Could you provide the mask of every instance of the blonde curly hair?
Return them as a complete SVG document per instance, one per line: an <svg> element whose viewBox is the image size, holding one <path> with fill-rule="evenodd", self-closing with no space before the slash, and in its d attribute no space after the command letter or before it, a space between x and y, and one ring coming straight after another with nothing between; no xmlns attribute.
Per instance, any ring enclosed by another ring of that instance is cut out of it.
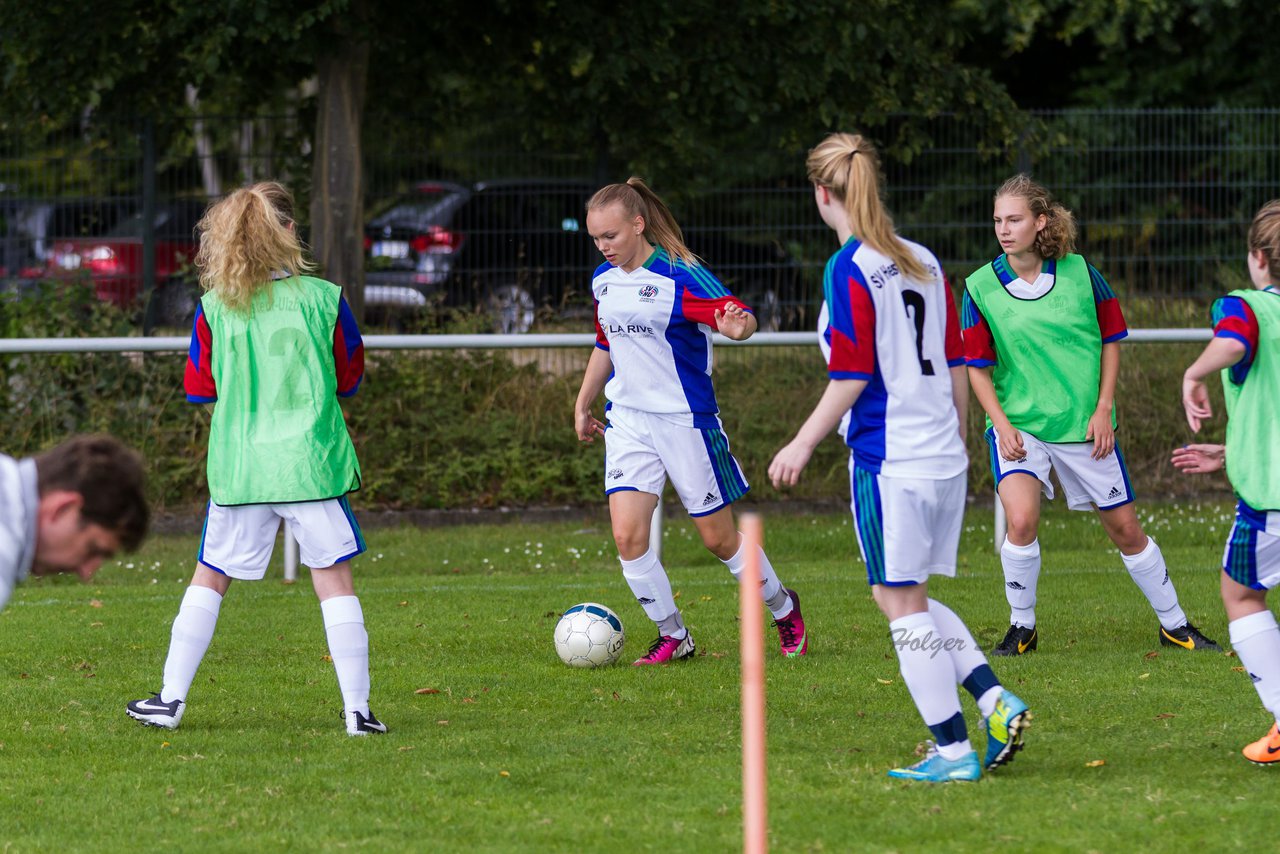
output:
<svg viewBox="0 0 1280 854"><path fill-rule="evenodd" d="M993 201L1005 196L1021 198L1026 201L1033 218L1045 215L1047 224L1035 237L1034 249L1042 259L1059 259L1076 250L1077 226L1073 213L1053 198L1047 189L1024 173L1019 173L1005 181L996 192Z"/></svg>
<svg viewBox="0 0 1280 854"><path fill-rule="evenodd" d="M234 310L247 310L255 293L262 288L271 286L274 275L281 271L293 277L314 270L316 266L305 258L304 247L294 228L294 201L288 190L277 182L267 181L240 188L209 207L197 225L200 244L195 260L202 288L217 294L224 304Z"/></svg>

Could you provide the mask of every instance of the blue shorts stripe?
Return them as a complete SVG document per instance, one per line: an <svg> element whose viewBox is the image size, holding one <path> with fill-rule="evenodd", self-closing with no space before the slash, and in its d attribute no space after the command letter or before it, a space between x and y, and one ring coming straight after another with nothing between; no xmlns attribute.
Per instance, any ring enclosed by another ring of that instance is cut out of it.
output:
<svg viewBox="0 0 1280 854"><path fill-rule="evenodd" d="M885 583L885 573L882 513L876 473L854 466L854 500L856 512L855 520L867 567L868 583L872 585Z"/></svg>
<svg viewBox="0 0 1280 854"><path fill-rule="evenodd" d="M360 527L356 520L354 515L350 508L348 497L345 495L338 499L341 507L351 527L356 540L357 550L352 556L365 552L367 547Z"/></svg>
<svg viewBox="0 0 1280 854"><path fill-rule="evenodd" d="M1265 589L1258 581L1256 556L1257 536L1258 530L1237 520L1229 536L1227 554L1224 563L1224 570L1234 581L1249 588L1258 590Z"/></svg>
<svg viewBox="0 0 1280 854"><path fill-rule="evenodd" d="M729 449L727 440L722 431L718 429L702 429L701 432L710 457L714 476L725 504L732 503L746 494L747 488Z"/></svg>

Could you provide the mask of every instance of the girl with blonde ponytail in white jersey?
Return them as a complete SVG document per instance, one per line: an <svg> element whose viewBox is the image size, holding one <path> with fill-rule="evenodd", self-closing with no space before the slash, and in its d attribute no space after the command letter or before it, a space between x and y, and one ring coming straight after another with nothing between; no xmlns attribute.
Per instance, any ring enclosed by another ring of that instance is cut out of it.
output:
<svg viewBox="0 0 1280 854"><path fill-rule="evenodd" d="M1041 555L1038 534L1041 494L1053 499L1050 471L1056 472L1070 510L1096 510L1102 527L1119 550L1123 565L1157 614L1159 642L1166 647L1217 651L1220 647L1191 624L1181 607L1159 546L1144 533L1133 503L1135 495L1115 433L1115 393L1121 342L1128 331L1114 292L1102 275L1075 250L1076 226L1073 214L1026 174L1018 174L1006 181L995 193L993 220L1002 253L967 278L962 310L964 345L970 383L988 418L986 436L996 489L1009 523L1000 553L1010 614L1010 628L991 654L1012 657L1036 650L1039 638L1035 610Z"/></svg>
<svg viewBox="0 0 1280 854"><path fill-rule="evenodd" d="M881 200L878 159L873 145L861 135L834 132L809 153L807 168L820 216L842 244L827 262L824 278L824 327L819 330L828 366L829 386L795 438L776 454L768 473L775 487L795 485L817 444L845 420L844 438L850 449L851 510L874 599L887 619L906 687L937 744L921 762L888 771L890 777L929 782L971 781L1011 760L1021 746L1030 715L1026 703L1002 687L965 624L951 609L927 595L929 575L954 576L965 502L968 459L964 444L967 386L954 303L936 257L925 247L900 238ZM956 685L961 684L975 697L988 732L985 759L981 764L969 740Z"/></svg>
<svg viewBox="0 0 1280 854"><path fill-rule="evenodd" d="M679 226L665 204L638 177L600 189L587 204L587 228L605 260L593 274L597 340L575 406L575 432L582 442L592 442L598 434L605 439L604 479L614 537L625 578L642 608L658 628L658 638L634 665L651 665L692 658L695 644L676 604L668 576L649 542L651 519L669 476L705 545L737 577L746 566L745 548L729 506L749 489L722 428L711 380L711 331L742 341L756 331L756 318L687 249ZM759 551L764 602L773 616L782 655L793 658L807 653L807 636L797 593L784 587L764 553ZM607 425L591 413L602 391L607 399Z"/></svg>

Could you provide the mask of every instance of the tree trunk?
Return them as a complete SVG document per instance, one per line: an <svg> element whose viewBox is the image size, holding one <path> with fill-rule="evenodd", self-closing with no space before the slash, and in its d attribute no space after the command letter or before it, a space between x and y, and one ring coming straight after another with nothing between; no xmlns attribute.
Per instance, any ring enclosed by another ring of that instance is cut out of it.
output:
<svg viewBox="0 0 1280 854"><path fill-rule="evenodd" d="M186 101L193 113L193 135L196 152L200 165L203 185L206 196L211 200L221 196L221 184L216 159L206 126L200 115L201 109L197 89L188 83L185 88Z"/></svg>
<svg viewBox="0 0 1280 854"><path fill-rule="evenodd" d="M363 0L352 3L351 19L338 25L322 51L317 63L318 91L316 141L313 163L310 227L311 245L324 277L341 286L358 322L362 322L364 314L363 175L361 135L368 65L369 49L363 25L367 3Z"/></svg>

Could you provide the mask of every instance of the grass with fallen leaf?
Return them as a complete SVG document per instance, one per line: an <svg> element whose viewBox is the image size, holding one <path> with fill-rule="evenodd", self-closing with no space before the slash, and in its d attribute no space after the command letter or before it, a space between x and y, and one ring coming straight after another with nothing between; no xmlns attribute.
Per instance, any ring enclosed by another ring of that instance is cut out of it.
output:
<svg viewBox="0 0 1280 854"><path fill-rule="evenodd" d="M554 654L550 634L560 611L579 601L601 601L619 611L628 629L627 658L642 653L654 633L620 576L606 522L597 515L573 523L366 531L371 552L357 563L357 583L372 640L373 710L392 730L386 737L347 738L318 608L308 582L234 584L178 731L144 729L124 715L125 702L158 689L171 623L188 576L195 537L155 537L141 553L106 566L89 587L61 578L26 583L0 618L0 693L10 720L0 731L0 837L7 850L174 850L561 851L582 849L732 851L741 847L737 590L683 520L668 520L664 556L701 654L694 661L663 668L569 669ZM908 761L927 734L905 692L884 620L871 602L847 515L766 517L768 550L786 583L802 593L812 652L802 660L780 659L770 630L767 663L770 833L778 850L844 851L1137 850L1263 850L1273 844L1269 772L1243 761L1238 748L1263 734L1269 722L1236 658L1160 648L1156 621L1090 515L1065 513L1057 504L1044 516L1039 651L1019 659L992 662L1006 683L1031 704L1035 718L1024 753L978 783L936 787L890 780L885 769ZM1205 633L1226 643L1216 568L1232 513L1229 503L1142 505L1143 520L1160 541L1185 607ZM973 509L967 522L958 579L934 581L931 592L958 611L985 647L1002 637L1007 617L988 509ZM962 697L976 748L985 744L970 697Z"/></svg>

